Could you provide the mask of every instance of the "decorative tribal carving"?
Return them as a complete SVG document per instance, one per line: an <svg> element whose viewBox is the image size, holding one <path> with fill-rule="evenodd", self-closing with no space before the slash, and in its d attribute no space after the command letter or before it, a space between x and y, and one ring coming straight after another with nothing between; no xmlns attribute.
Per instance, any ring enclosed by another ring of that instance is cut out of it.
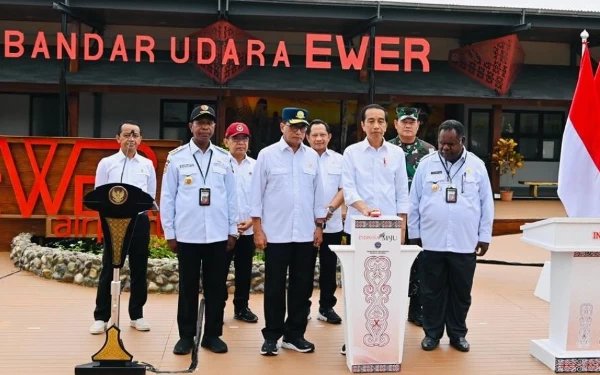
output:
<svg viewBox="0 0 600 375"><path fill-rule="evenodd" d="M454 68L502 95L507 93L517 76L524 61L525 54L516 34L512 34L501 38L475 43L471 45L449 51L449 64Z"/></svg>

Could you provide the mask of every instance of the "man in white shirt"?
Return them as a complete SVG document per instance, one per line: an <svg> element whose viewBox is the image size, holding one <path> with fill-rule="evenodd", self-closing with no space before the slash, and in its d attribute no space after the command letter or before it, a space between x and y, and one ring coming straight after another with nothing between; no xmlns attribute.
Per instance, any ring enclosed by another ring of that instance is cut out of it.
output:
<svg viewBox="0 0 600 375"><path fill-rule="evenodd" d="M343 155L342 176L342 185L345 203L348 207L344 228L347 238L347 243L351 244L351 233L354 217L359 216L369 216L374 210L378 210L383 215L396 215L402 217L401 240L404 245L407 214L409 210L408 190L409 192L405 155L402 149L384 140L384 136L388 123L388 115L384 108L377 104L371 104L364 107L361 113L361 126L366 135L365 139L346 148ZM345 354L345 344L342 348L342 354Z"/></svg>
<svg viewBox="0 0 600 375"><path fill-rule="evenodd" d="M318 153L302 143L308 126L308 111L297 108L283 108L280 128L283 134L279 142L262 149L259 154L253 175L251 193L251 214L253 221L255 247L265 250L265 288L264 293L265 327L262 331L265 341L261 348L261 355L278 355L278 339L283 336L282 347L305 353L314 351L315 346L304 338L307 322L307 314L310 309L317 247L321 245L323 226L327 212ZM288 317L285 321L286 305L286 278L289 267L289 285L287 297L287 307Z"/></svg>
<svg viewBox="0 0 600 375"><path fill-rule="evenodd" d="M385 141L383 137L387 127L388 115L384 108L376 104L366 105L361 114L361 126L366 135L365 139L346 148L343 155L342 182L345 203L348 207L347 217L343 230L350 236L353 223L353 216L369 216L374 209L380 210L381 215L399 215L402 219L402 241L404 241L404 231L406 227L406 217L409 210L408 190L409 192L405 155L402 149Z"/></svg>
<svg viewBox="0 0 600 375"><path fill-rule="evenodd" d="M250 132L246 124L239 122L234 122L226 129L224 142L228 149L232 160L233 171L236 177L238 205L238 232L240 236L232 250L228 252L228 270L234 259L235 277L235 289L233 302L234 306L234 319L254 323L258 321L258 317L251 311L248 305L251 280L252 262L255 250L252 222L250 214L250 190L252 176L256 160L247 155L250 137ZM226 293L226 302L229 297Z"/></svg>
<svg viewBox="0 0 600 375"><path fill-rule="evenodd" d="M456 120L447 120L440 125L438 136L438 152L423 157L415 174L410 192L411 208L409 215L409 237L413 243L422 247L419 264L423 318L422 324L425 336L421 343L422 349L428 351L436 349L445 329L450 340L450 345L462 352L470 351L470 346L465 337L467 333L466 319L471 303L471 292L476 264L476 256L483 256L487 251L491 240L494 214L493 196L486 167L482 160L464 148L464 126Z"/></svg>
<svg viewBox="0 0 600 375"><path fill-rule="evenodd" d="M95 188L111 183L123 182L137 187L155 198L156 192L156 173L152 161L140 155L137 150L142 140L140 125L132 121L128 121L121 124L115 138L120 145L120 151L101 160L97 167L95 179ZM130 273L130 297L129 304L130 326L140 331L149 331L152 327L143 317L143 307L147 300L147 280L146 276L149 253L150 225L148 216L146 212L139 214L136 220L131 243L128 250ZM95 321L90 328L90 334L101 334L106 330L111 314L111 301L110 286L113 279L113 270L111 254L103 252L103 267L99 279L94 316Z"/></svg>
<svg viewBox="0 0 600 375"><path fill-rule="evenodd" d="M213 109L207 105L201 105L192 111L189 126L193 136L190 142L172 151L168 156L163 177L160 206L161 221L170 250L178 255L179 267L179 290L177 318L180 338L173 350L174 354L182 355L190 353L194 345L198 312L200 273L202 269L202 283L205 302L205 321L201 346L215 353L224 353L228 351L227 345L221 340L226 290L227 266L227 251L232 249L239 237L236 183L232 168L232 162L228 152L212 144L210 140L214 133L216 117Z"/></svg>
<svg viewBox="0 0 600 375"><path fill-rule="evenodd" d="M344 203L341 180L342 155L327 148L332 136L330 126L322 120L316 119L311 121L307 131L307 139L312 148L319 154L326 202L328 211L326 225L323 231L323 241L318 250L320 267L319 280L320 295L318 319L333 324L340 324L342 320L333 308L337 301L335 294L337 283L337 256L328 246L341 244L343 226L340 206Z"/></svg>

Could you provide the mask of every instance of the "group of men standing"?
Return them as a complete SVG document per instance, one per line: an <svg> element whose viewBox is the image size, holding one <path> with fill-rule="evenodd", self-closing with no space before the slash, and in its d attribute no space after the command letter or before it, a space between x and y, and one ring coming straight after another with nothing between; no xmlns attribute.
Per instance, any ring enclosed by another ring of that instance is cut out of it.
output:
<svg viewBox="0 0 600 375"><path fill-rule="evenodd" d="M179 294L177 318L180 338L172 351L176 354L189 354L193 348L196 331L200 278L206 304L205 321L201 346L217 353L228 352L227 345L221 339L225 304L228 298L226 283L229 266L234 261L235 270L234 319L252 323L260 320L248 307L252 261L256 247L265 254L264 319L262 355L278 355L280 347L301 352L312 352L316 347L304 337L310 313L316 258L320 263L320 293L318 319L335 324L343 321L335 311L337 257L328 247L332 244L340 244L344 235L351 244L352 216L369 215L374 211L402 217L402 244L408 238L425 249L413 264L409 291L410 303L408 320L424 329L423 350L435 350L446 327L452 347L468 352L466 321L475 266L475 254L484 255L490 242L493 217L493 198L484 163L464 148L464 130L459 122L450 119L441 124L439 134L439 152L431 145L417 138L419 110L414 108L398 107L395 125L399 136L386 143L384 137L389 117L383 107L372 103L361 110L360 123L367 138L346 148L343 155L328 148L332 130L325 121L315 119L309 122L309 112L300 108L284 108L280 125L282 139L260 151L256 160L247 156L250 134L248 126L238 122L231 124L224 133L228 151L211 143L217 117L211 106L201 105L192 111L189 126L192 136L190 142L170 152L165 166L160 197L161 222L169 247L179 259ZM123 180L155 195L156 184L137 175L138 164L149 176L155 173L136 151L142 136L139 125L127 121L119 129L117 137L122 151L100 162L95 185L119 181L110 171L120 169L128 159L139 159ZM144 285L147 261L132 262L135 252L131 248L132 292L130 303L131 325L139 330L151 329L141 312L147 293L142 287L133 288L135 271L137 285ZM98 287L97 305L92 333L104 333L108 319L109 287ZM147 236L146 221L139 221L143 227L135 229ZM341 213L344 203L348 210L345 222Z"/></svg>

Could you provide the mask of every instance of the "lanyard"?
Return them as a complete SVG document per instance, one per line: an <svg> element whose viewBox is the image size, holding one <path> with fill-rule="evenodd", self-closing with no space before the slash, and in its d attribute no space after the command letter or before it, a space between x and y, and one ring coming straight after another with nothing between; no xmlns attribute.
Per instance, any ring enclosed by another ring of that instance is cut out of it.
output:
<svg viewBox="0 0 600 375"><path fill-rule="evenodd" d="M446 163L445 160L442 159L439 153L438 152L438 156L446 173L448 178L448 182L452 183L453 178L457 175L460 170L464 165L466 163L466 159L468 154L465 154L465 158L463 159L463 163L459 166L454 174L455 175L450 176L450 172L451 166L450 169L446 167Z"/></svg>
<svg viewBox="0 0 600 375"><path fill-rule="evenodd" d="M206 178L208 175L212 158L213 152L211 148L210 151L210 155L207 168L206 174L205 176L194 154L192 152L192 155L195 161L201 175L201 176L203 179L204 187L206 184ZM191 151L191 145L190 147L190 153Z"/></svg>

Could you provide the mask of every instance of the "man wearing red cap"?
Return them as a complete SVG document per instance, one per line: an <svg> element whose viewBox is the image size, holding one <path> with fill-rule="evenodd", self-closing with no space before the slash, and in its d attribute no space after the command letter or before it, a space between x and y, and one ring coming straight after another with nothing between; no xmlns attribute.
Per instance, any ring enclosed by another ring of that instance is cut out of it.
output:
<svg viewBox="0 0 600 375"><path fill-rule="evenodd" d="M231 156L233 169L236 176L238 209L238 232L240 236L232 251L228 252L228 269L234 259L235 275L234 312L234 319L254 323L258 321L258 317L248 307L252 262L255 250L252 220L250 213L250 186L254 167L256 160L247 156L249 145L250 133L248 128L244 123L234 122L226 129L224 142Z"/></svg>

